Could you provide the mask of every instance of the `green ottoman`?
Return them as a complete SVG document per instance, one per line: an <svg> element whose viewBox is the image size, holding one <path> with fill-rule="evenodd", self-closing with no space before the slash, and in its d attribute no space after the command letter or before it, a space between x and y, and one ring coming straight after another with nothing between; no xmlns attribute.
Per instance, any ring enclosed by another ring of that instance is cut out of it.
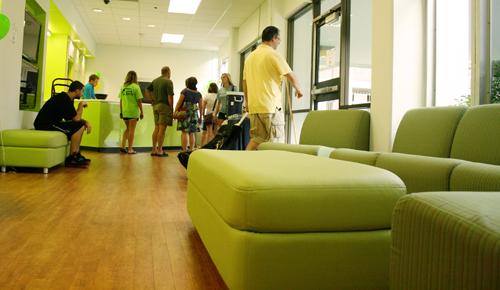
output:
<svg viewBox="0 0 500 290"><path fill-rule="evenodd" d="M396 202L406 191L404 184L397 176L386 170L362 164L316 157L303 154L279 151L257 151L253 152L198 150L191 155L188 170L188 186L187 207L192 220L202 240L225 282L232 289L388 289L391 214Z"/></svg>
<svg viewBox="0 0 500 290"><path fill-rule="evenodd" d="M391 289L397 290L440 289L500 289L500 192L460 192L429 192L407 195L398 202L394 211L391 254Z"/></svg>
<svg viewBox="0 0 500 290"><path fill-rule="evenodd" d="M59 164L64 163L67 151L68 141L66 135L60 132L50 131L43 131L18 129L16 130L5 130L0 133L0 163L2 172L5 172L7 166L43 168L44 173L48 173L48 169Z"/></svg>

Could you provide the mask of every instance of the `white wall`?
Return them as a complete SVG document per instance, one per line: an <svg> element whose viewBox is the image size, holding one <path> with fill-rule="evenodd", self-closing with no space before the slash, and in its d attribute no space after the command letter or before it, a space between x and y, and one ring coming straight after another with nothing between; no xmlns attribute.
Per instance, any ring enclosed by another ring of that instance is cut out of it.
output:
<svg viewBox="0 0 500 290"><path fill-rule="evenodd" d="M134 47L111 45L102 45L98 44L96 52L96 58L87 60L86 67L86 79L82 80L83 82L87 81L90 74L97 72L101 72L101 77L100 84L95 92L108 94L108 99L117 100L117 95L128 71L133 69L137 72L139 80L143 80L150 81L159 76L160 76L162 66L170 66L172 73L172 80L174 84L175 99L177 99L181 90L185 87L185 79L191 76L195 76L198 80L198 88L203 94L209 81L215 81L219 79L218 72L218 53L213 51L192 50L182 49Z"/></svg>
<svg viewBox="0 0 500 290"><path fill-rule="evenodd" d="M19 103L20 83L23 35L23 27L25 8L25 1L2 1L2 13L9 17L11 24L9 32L0 42L0 124L0 129L32 128L32 124L36 113L19 110ZM46 11L48 21L50 5L50 0L36 0L40 7ZM44 70L38 73L44 74ZM43 49L46 51L46 44ZM43 85L42 87L42 96L43 94ZM45 27L49 26L46 23Z"/></svg>

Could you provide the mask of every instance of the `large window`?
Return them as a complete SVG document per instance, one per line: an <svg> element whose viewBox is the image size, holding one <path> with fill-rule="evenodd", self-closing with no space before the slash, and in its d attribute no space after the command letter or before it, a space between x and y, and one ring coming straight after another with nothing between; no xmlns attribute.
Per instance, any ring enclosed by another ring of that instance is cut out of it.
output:
<svg viewBox="0 0 500 290"><path fill-rule="evenodd" d="M436 0L428 2L434 7L434 19L435 43L434 52L429 55L434 55L434 87L433 97L435 106L462 105L469 105L471 101L472 64L471 59L471 0Z"/></svg>
<svg viewBox="0 0 500 290"><path fill-rule="evenodd" d="M313 14L312 5L307 5L288 20L289 43L288 48L288 60L300 83L304 96L299 99L292 97L292 109L295 122L291 122L290 116L287 116L287 126L288 136L287 141L293 144L298 143L301 128L307 114L311 109L311 81L312 59L312 32ZM293 90L290 96L294 96Z"/></svg>
<svg viewBox="0 0 500 290"><path fill-rule="evenodd" d="M353 0L351 3L350 25L349 58L348 89L344 105L346 107L368 107L371 100L371 46L372 40L371 33L372 13L372 0Z"/></svg>

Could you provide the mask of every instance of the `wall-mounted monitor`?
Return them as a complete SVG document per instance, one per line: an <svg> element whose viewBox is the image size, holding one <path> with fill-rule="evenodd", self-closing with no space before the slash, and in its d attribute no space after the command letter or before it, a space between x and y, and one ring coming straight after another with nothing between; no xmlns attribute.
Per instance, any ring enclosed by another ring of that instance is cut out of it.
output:
<svg viewBox="0 0 500 290"><path fill-rule="evenodd" d="M152 98L151 93L147 88L151 83L151 81L139 81L138 84L140 86L143 97L142 103L151 103L153 102Z"/></svg>
<svg viewBox="0 0 500 290"><path fill-rule="evenodd" d="M25 14L24 30L23 43L23 58L24 58L32 63L37 63L38 59L38 52L42 27L40 23L30 13L26 11Z"/></svg>

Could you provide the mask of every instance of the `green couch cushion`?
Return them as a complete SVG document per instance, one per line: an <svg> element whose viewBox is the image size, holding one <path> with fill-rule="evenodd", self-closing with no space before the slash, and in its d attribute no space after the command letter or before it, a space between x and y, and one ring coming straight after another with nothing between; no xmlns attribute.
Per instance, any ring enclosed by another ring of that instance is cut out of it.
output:
<svg viewBox="0 0 500 290"><path fill-rule="evenodd" d="M500 289L500 192L428 192L414 194L406 196L399 201L394 211L392 234L390 277L391 289Z"/></svg>
<svg viewBox="0 0 500 290"><path fill-rule="evenodd" d="M292 144L276 143L270 142L261 143L258 147L258 150L276 150L293 152L306 154L324 157L329 157L330 153L335 149L333 148L317 145L310 145Z"/></svg>
<svg viewBox="0 0 500 290"><path fill-rule="evenodd" d="M385 170L361 164L312 156L304 154L278 151L259 151L251 152L231 151L197 150L191 155L188 170L188 187L195 187L227 223L235 229L259 232L307 232L372 230L385 229L390 227L392 209L398 199L406 192L403 182L395 175Z"/></svg>
<svg viewBox="0 0 500 290"><path fill-rule="evenodd" d="M14 129L10 130L6 130L2 131L3 145L7 147L20 147L43 148L55 148L65 146L69 143L68 142L66 135L60 132L52 131L26 130L24 129Z"/></svg>
<svg viewBox="0 0 500 290"><path fill-rule="evenodd" d="M329 111L313 111L308 113L301 130L300 140L299 144L312 145L320 145L335 148L349 148L363 150L369 150L370 122L370 114L362 110L331 110Z"/></svg>
<svg viewBox="0 0 500 290"><path fill-rule="evenodd" d="M450 191L500 191L500 166L470 162L464 162L456 167L453 171L450 180Z"/></svg>
<svg viewBox="0 0 500 290"><path fill-rule="evenodd" d="M330 158L340 160L350 161L374 166L378 157L379 153L375 152L357 150L351 149L341 148L335 150L330 153Z"/></svg>
<svg viewBox="0 0 500 290"><path fill-rule="evenodd" d="M392 152L438 157L449 157L456 128L466 109L465 107L433 107L429 108L420 108L411 110L406 113L400 123L395 138Z"/></svg>
<svg viewBox="0 0 500 290"><path fill-rule="evenodd" d="M494 104L490 105L483 105L470 108L464 115L457 128L451 151L451 157L476 162L480 162L490 164L500 165L500 104Z"/></svg>
<svg viewBox="0 0 500 290"><path fill-rule="evenodd" d="M391 171L400 177L406 185L408 193L432 191L449 191L449 179L454 168L463 161L453 159L422 156L416 155L396 153L380 153L376 162L376 166Z"/></svg>

